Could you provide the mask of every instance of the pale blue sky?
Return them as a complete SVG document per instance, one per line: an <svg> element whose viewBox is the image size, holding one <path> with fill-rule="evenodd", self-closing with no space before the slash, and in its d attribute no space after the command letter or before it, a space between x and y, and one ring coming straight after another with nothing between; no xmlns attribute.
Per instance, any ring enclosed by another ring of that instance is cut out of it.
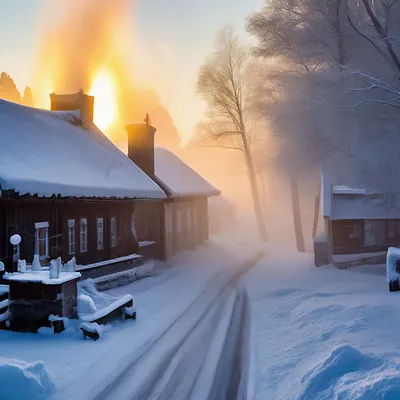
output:
<svg viewBox="0 0 400 400"><path fill-rule="evenodd" d="M153 60L159 60L160 52L163 53L166 73L168 81L166 85L160 79L165 79L165 74L161 78L158 69L148 69L148 77L160 91L160 98L173 115L180 130L190 130L197 121L181 121L176 116L180 110L197 107L197 100L195 96L195 86L197 71L207 55L211 52L216 32L225 25L234 25L245 41L249 39L244 30L246 16L251 12L260 8L261 0L132 0L131 10L134 29L132 40L143 53L147 63L152 60L151 53L155 53ZM45 0L0 0L0 36L1 40L0 61L0 70L11 73L20 89L29 84L33 70L39 35L42 11ZM168 95L174 90L173 100Z"/></svg>

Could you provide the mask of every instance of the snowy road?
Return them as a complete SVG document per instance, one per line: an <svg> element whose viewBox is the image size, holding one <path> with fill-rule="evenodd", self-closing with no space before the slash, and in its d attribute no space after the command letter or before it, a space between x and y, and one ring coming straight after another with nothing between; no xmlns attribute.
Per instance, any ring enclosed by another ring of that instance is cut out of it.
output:
<svg viewBox="0 0 400 400"><path fill-rule="evenodd" d="M185 305L184 311L175 317L171 312L168 326L157 333L148 344L143 346L139 351L135 350L128 362L122 364L113 378L104 388L97 386L96 391L100 390L94 398L98 400L107 399L197 399L201 400L227 398L227 394L230 389L230 376L234 371L232 361L236 351L235 344L239 336L244 304L244 294L236 289L236 283L243 274L256 263L256 259L243 263L242 259L229 267L231 271L222 270L215 273L205 287L193 301Z"/></svg>

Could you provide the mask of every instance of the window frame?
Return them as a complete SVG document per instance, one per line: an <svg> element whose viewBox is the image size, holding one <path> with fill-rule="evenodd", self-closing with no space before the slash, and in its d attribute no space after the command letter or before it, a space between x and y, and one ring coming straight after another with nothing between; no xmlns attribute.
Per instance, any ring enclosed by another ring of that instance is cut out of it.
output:
<svg viewBox="0 0 400 400"><path fill-rule="evenodd" d="M87 253L88 251L88 219L85 217L81 217L79 221L79 235L80 253ZM85 228L84 230L82 229Z"/></svg>
<svg viewBox="0 0 400 400"><path fill-rule="evenodd" d="M363 227L360 225L352 225L348 226L348 234L349 240L359 240L363 238ZM356 233L352 233L353 231L357 231Z"/></svg>
<svg viewBox="0 0 400 400"><path fill-rule="evenodd" d="M72 219L68 219L67 223L68 225L68 252L69 256L75 256L76 254L76 219L74 218ZM73 241L70 241L72 237Z"/></svg>
<svg viewBox="0 0 400 400"><path fill-rule="evenodd" d="M48 234L49 227L49 223L47 222L39 222L34 224L35 228L35 254L39 255L39 260L42 260L49 257L49 232ZM40 250L40 246L39 242L44 240L45 246L45 254L41 255L39 252ZM45 236L44 234L44 238L39 238L39 232L44 229Z"/></svg>
<svg viewBox="0 0 400 400"><path fill-rule="evenodd" d="M110 216L110 247L113 248L117 247L118 242L117 231L117 220L116 216L112 216L111 218Z"/></svg>
<svg viewBox="0 0 400 400"><path fill-rule="evenodd" d="M387 230L386 228L387 234L387 242L390 243L394 243L397 241L399 226L399 221L395 219L391 219L387 220ZM391 224L393 224L392 226L393 230L391 232L390 227ZM390 232L394 233L392 234L394 235L390 235Z"/></svg>
<svg viewBox="0 0 400 400"><path fill-rule="evenodd" d="M104 217L97 217L96 220L97 241L97 250L99 251L104 250ZM101 229L99 224L101 221ZM100 235L100 231L101 233L101 238Z"/></svg>
<svg viewBox="0 0 400 400"><path fill-rule="evenodd" d="M134 238L137 240L137 236L136 223L136 217L135 212L132 212L131 215L131 222L130 220L131 226L131 232Z"/></svg>

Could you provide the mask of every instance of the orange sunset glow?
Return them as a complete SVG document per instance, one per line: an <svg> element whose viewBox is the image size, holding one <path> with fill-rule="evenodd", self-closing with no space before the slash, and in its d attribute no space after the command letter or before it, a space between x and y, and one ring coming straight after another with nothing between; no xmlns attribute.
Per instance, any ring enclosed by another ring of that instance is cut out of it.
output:
<svg viewBox="0 0 400 400"><path fill-rule="evenodd" d="M89 94L95 97L94 121L97 126L104 131L107 132L112 125L117 122L118 118L117 87L117 82L113 72L110 68L104 67L95 72L89 92Z"/></svg>
<svg viewBox="0 0 400 400"><path fill-rule="evenodd" d="M97 2L71 2L66 10L65 15L59 16L60 20L53 26L47 25L42 34L44 38L40 44L34 80L34 89L39 107L49 108L49 93L73 93L81 89L95 98L94 123L116 143L125 136L123 124L132 117L128 114L134 113L134 109L123 108L125 104L133 104L132 98L134 94L133 79L130 69L131 61L129 56L130 44L127 39L130 27L125 18L130 3L125 0L116 0L112 2L103 2L101 7L97 7ZM59 11L53 2L48 2L43 18L48 18L50 14L58 16Z"/></svg>

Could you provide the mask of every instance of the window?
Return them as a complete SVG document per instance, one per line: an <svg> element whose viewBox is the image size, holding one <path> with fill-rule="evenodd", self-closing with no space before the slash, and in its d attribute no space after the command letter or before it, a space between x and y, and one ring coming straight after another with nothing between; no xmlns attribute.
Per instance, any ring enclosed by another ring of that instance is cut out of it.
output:
<svg viewBox="0 0 400 400"><path fill-rule="evenodd" d="M76 248L75 241L75 219L69 219L68 222L68 243L69 255L75 255Z"/></svg>
<svg viewBox="0 0 400 400"><path fill-rule="evenodd" d="M104 248L104 219L102 218L97 218L97 250L103 250Z"/></svg>
<svg viewBox="0 0 400 400"><path fill-rule="evenodd" d="M47 257L48 257L49 251L49 242L48 233L49 223L47 222L41 222L39 223L35 223L35 253L39 255L39 259L43 259Z"/></svg>
<svg viewBox="0 0 400 400"><path fill-rule="evenodd" d="M365 220L365 237L364 246L381 246L385 244L387 240L387 226L385 220Z"/></svg>
<svg viewBox="0 0 400 400"><path fill-rule="evenodd" d="M190 207L188 207L187 210L187 227L188 231L192 231L192 211Z"/></svg>
<svg viewBox="0 0 400 400"><path fill-rule="evenodd" d="M117 222L116 217L111 217L110 224L110 243L111 247L116 247L117 245Z"/></svg>
<svg viewBox="0 0 400 400"><path fill-rule="evenodd" d="M353 240L354 239L361 239L362 237L362 227L360 226L350 226L349 229L349 239Z"/></svg>
<svg viewBox="0 0 400 400"><path fill-rule="evenodd" d="M87 219L85 218L81 218L80 221L80 252L82 253L87 252L88 246L88 232Z"/></svg>
<svg viewBox="0 0 400 400"><path fill-rule="evenodd" d="M132 213L131 216L131 231L134 238L137 239L136 224L136 222L135 213Z"/></svg>
<svg viewBox="0 0 400 400"><path fill-rule="evenodd" d="M180 234L182 230L182 213L180 209L177 210L177 216L176 214L177 220L177 225L176 229L178 234Z"/></svg>
<svg viewBox="0 0 400 400"><path fill-rule="evenodd" d="M390 241L394 241L396 239L397 225L397 221L395 220L390 220L388 221L387 234L388 238Z"/></svg>

